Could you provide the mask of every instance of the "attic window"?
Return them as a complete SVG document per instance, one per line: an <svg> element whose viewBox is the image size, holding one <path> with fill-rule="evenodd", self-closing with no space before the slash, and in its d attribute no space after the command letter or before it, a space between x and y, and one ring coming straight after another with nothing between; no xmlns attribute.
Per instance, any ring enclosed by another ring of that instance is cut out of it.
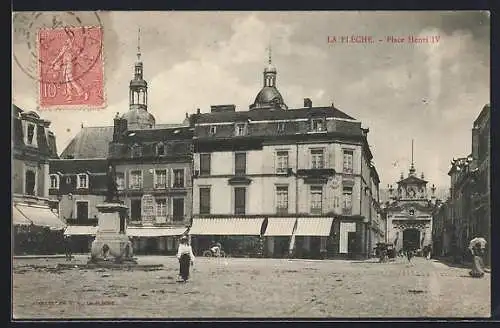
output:
<svg viewBox="0 0 500 328"><path fill-rule="evenodd" d="M311 131L314 132L322 132L326 131L326 129L325 120L322 118L314 118L312 119L311 120Z"/></svg>
<svg viewBox="0 0 500 328"><path fill-rule="evenodd" d="M277 128L278 132L284 132L285 130L285 122L278 122L278 124Z"/></svg>
<svg viewBox="0 0 500 328"><path fill-rule="evenodd" d="M142 147L140 145L136 144L134 144L131 149L131 156L134 158L141 157L142 155Z"/></svg>
<svg viewBox="0 0 500 328"><path fill-rule="evenodd" d="M209 131L210 135L215 135L216 133L216 127L217 126L213 125L211 127L210 125L210 129Z"/></svg>
<svg viewBox="0 0 500 328"><path fill-rule="evenodd" d="M30 146L37 147L36 132L36 126L34 123L28 122L27 122L25 134L25 144Z"/></svg>
<svg viewBox="0 0 500 328"><path fill-rule="evenodd" d="M85 173L81 173L83 174L78 174L77 179L77 188L88 189L89 183L88 179L88 175Z"/></svg>
<svg viewBox="0 0 500 328"><path fill-rule="evenodd" d="M50 189L59 189L59 175L55 174L51 174L50 177Z"/></svg>
<svg viewBox="0 0 500 328"><path fill-rule="evenodd" d="M165 154L165 145L161 142L156 145L156 155L159 156L164 156Z"/></svg>
<svg viewBox="0 0 500 328"><path fill-rule="evenodd" d="M238 136L242 136L246 135L247 131L246 127L246 123L236 123L235 126L235 135Z"/></svg>

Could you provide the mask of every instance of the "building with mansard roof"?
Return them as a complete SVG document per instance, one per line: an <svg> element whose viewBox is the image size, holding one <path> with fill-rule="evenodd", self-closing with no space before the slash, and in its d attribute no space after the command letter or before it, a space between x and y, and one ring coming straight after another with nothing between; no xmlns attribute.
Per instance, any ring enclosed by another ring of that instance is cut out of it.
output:
<svg viewBox="0 0 500 328"><path fill-rule="evenodd" d="M25 252L53 252L58 250L54 248L50 249L51 246L56 246L57 238L53 240L52 245L31 244L28 240L24 240L27 235L37 227L43 227L48 228L44 236L48 238L57 237L57 233L63 229L65 225L52 210L52 205L49 200L49 189L50 185L49 172L49 161L57 157L57 153L55 136L49 128L51 122L41 118L35 111L26 111L13 104L12 109L12 217L12 223L15 228L14 253ZM27 238L33 241L34 238Z"/></svg>
<svg viewBox="0 0 500 328"><path fill-rule="evenodd" d="M157 124L155 119L148 106L148 85L143 75L144 67L138 48L138 59L134 66L134 75L129 85L129 109L121 115L117 112L112 126L98 127L83 127L61 153L61 158L51 161L50 171L54 184L50 191L52 197L59 200L59 209L61 217L70 225L65 232L76 240L74 244L78 251L88 251L96 230L98 212L96 205L104 202L106 194L106 176L109 166L114 166L119 197L129 209L126 233L134 240L133 244L136 253L161 254L173 254L176 250L178 237L186 231L191 219L191 195L192 131L189 126L189 119L180 124Z"/></svg>
<svg viewBox="0 0 500 328"><path fill-rule="evenodd" d="M207 249L213 241L219 241L227 252L280 257L292 256L305 258L369 256L376 243L385 240L385 224L379 214L379 179L367 139L368 129L363 129L360 122L332 105L313 107L311 99L305 98L303 108L289 109L277 88L277 70L270 60L263 73L263 86L248 110L237 110L235 105L213 105L208 113L197 112L192 118L194 133L193 222L189 232L196 250Z"/></svg>

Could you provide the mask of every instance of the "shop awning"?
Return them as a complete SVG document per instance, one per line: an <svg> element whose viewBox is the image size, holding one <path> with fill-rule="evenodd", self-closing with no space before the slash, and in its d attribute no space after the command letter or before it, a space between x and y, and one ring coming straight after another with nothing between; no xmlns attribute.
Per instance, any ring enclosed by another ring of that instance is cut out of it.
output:
<svg viewBox="0 0 500 328"><path fill-rule="evenodd" d="M64 232L64 235L82 235L95 236L98 228L97 226L82 226L70 225L72 226L67 226Z"/></svg>
<svg viewBox="0 0 500 328"><path fill-rule="evenodd" d="M14 226L18 225L22 225L27 226L32 225L32 222L28 219L14 206L12 206L12 222Z"/></svg>
<svg viewBox="0 0 500 328"><path fill-rule="evenodd" d="M58 218L58 216L53 213L49 207L42 206L36 205L32 205L16 204L15 207L27 218L32 221L34 225L48 227L53 230L62 230L67 226L64 222Z"/></svg>
<svg viewBox="0 0 500 328"><path fill-rule="evenodd" d="M174 236L179 236L185 233L187 229L186 227L170 227L172 228L166 227L127 227L127 235L133 237L151 237Z"/></svg>
<svg viewBox="0 0 500 328"><path fill-rule="evenodd" d="M263 222L264 222L264 218L195 218L189 232L190 235L252 235L256 236L260 235Z"/></svg>
<svg viewBox="0 0 500 328"><path fill-rule="evenodd" d="M266 230L263 236L290 236L293 234L293 230L297 219L293 218L282 217L280 218L269 218Z"/></svg>
<svg viewBox="0 0 500 328"><path fill-rule="evenodd" d="M313 217L311 218L298 218L297 222L297 226L296 230L294 234L296 236L329 236L331 229L333 221L333 217Z"/></svg>

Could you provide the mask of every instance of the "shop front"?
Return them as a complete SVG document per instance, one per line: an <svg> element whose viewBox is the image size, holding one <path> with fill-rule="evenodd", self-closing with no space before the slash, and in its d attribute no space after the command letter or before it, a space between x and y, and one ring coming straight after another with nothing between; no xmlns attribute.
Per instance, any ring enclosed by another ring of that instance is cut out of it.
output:
<svg viewBox="0 0 500 328"><path fill-rule="evenodd" d="M208 250L216 243L220 243L225 254L235 257L257 257L262 255L262 245L263 240L261 237L264 224L264 218L194 218L193 223L189 231L191 238L191 242L195 255L202 255L204 251Z"/></svg>
<svg viewBox="0 0 500 328"><path fill-rule="evenodd" d="M186 232L187 228L185 227L132 227L128 226L126 232L132 242L134 254L143 255L176 255L180 237Z"/></svg>
<svg viewBox="0 0 500 328"><path fill-rule="evenodd" d="M63 231L67 225L55 215L48 206L22 203L12 204L12 217L14 250L14 254L55 254L64 252Z"/></svg>
<svg viewBox="0 0 500 328"><path fill-rule="evenodd" d="M298 258L323 259L327 257L327 251L328 243L331 238L329 238L332 234L333 217L301 217L297 219L296 228L292 236L291 247L293 250L293 257Z"/></svg>
<svg viewBox="0 0 500 328"><path fill-rule="evenodd" d="M265 246L264 253L265 257L280 258L285 258L289 256L290 246L294 229L295 229L297 222L297 218L287 217L272 217L267 219L267 226L264 235Z"/></svg>

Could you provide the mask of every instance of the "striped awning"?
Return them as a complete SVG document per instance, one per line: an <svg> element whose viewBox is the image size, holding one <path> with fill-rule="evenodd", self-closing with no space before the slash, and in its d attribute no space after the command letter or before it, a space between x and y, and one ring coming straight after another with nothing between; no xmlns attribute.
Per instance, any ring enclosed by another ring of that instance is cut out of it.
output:
<svg viewBox="0 0 500 328"><path fill-rule="evenodd" d="M70 225L72 226L67 226L64 232L64 235L82 235L95 236L98 228L97 226L82 226Z"/></svg>
<svg viewBox="0 0 500 328"><path fill-rule="evenodd" d="M280 217L278 218L268 218L268 222L266 230L263 236L291 236L293 233L293 231L297 218Z"/></svg>
<svg viewBox="0 0 500 328"><path fill-rule="evenodd" d="M17 204L15 206L23 215L25 217L32 221L34 225L48 227L53 230L63 230L67 225L55 215L49 207L37 205Z"/></svg>
<svg viewBox="0 0 500 328"><path fill-rule="evenodd" d="M257 236L261 234L261 228L265 218L195 218L189 232L190 235L250 235Z"/></svg>
<svg viewBox="0 0 500 328"><path fill-rule="evenodd" d="M28 219L14 206L12 206L12 222L14 226L18 226L20 225L27 226L32 225L32 222Z"/></svg>
<svg viewBox="0 0 500 328"><path fill-rule="evenodd" d="M132 237L151 237L174 236L178 236L182 235L186 232L187 228L185 227L127 227L126 234Z"/></svg>
<svg viewBox="0 0 500 328"><path fill-rule="evenodd" d="M296 236L329 236L330 234L333 221L333 217L313 217L309 218L297 218L297 226L296 230L294 234Z"/></svg>

